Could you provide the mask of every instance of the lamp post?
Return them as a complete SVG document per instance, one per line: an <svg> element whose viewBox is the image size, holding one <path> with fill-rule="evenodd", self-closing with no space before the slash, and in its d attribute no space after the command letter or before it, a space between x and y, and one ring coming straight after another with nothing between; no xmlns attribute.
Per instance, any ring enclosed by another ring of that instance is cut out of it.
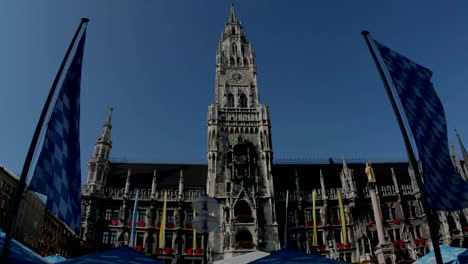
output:
<svg viewBox="0 0 468 264"><path fill-rule="evenodd" d="M208 237L208 233L215 231L219 227L219 222L218 209L219 205L216 199L208 196L205 194L199 197L195 198L192 202L192 207L195 212L197 212L197 217L192 220L192 225L195 230L199 233L203 234L204 238L204 259L203 263L207 263L207 251Z"/></svg>

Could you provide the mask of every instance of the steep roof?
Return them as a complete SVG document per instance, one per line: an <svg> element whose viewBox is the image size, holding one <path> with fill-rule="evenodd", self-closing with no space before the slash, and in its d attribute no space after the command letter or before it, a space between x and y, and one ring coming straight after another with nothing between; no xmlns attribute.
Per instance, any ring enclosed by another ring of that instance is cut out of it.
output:
<svg viewBox="0 0 468 264"><path fill-rule="evenodd" d="M107 187L118 188L124 188L128 171L130 168L131 172L131 178L130 182L131 188L151 188L153 175L155 168L157 171L157 186L173 187L177 187L179 183L180 171L183 170L184 186L189 187L205 187L207 174L207 165L203 164L162 164L140 163L111 163L111 170L107 180Z"/></svg>
<svg viewBox="0 0 468 264"><path fill-rule="evenodd" d="M343 168L341 163L333 164L274 164L272 171L275 187L275 191L290 189L288 190L295 190L295 176L296 170L299 180L299 185L301 190L305 190L320 189L320 169L322 172L326 188L341 188L340 174ZM408 171L408 163L399 162L393 163L371 163L376 177L377 184L381 186L388 185L393 185L391 170L393 167L399 185L410 184L411 182ZM365 172L366 163L347 163L349 169L353 170L354 178L359 190L367 184L367 176Z"/></svg>
<svg viewBox="0 0 468 264"><path fill-rule="evenodd" d="M131 170L131 188L150 188L155 168L157 171L157 186L177 187L179 182L180 171L183 171L184 187L204 188L206 184L207 170L207 164L170 164L164 163L160 164L152 163L111 163L111 170L107 182L107 187L118 188L124 188L128 171ZM321 164L273 164L272 172L274 180L275 190L278 191L287 189L291 190L295 190L295 173L297 173L299 180L300 189L305 190L320 189L320 171L322 171L326 188L341 188L340 174L343 168L342 163L329 164L323 163ZM393 167L399 185L410 184L411 182L408 171L408 163L400 162L394 162L390 163L372 163L378 185L382 186L387 185L393 185L391 170ZM347 163L349 169L353 170L354 178L359 189L366 185L367 181L367 176L365 173L365 163Z"/></svg>

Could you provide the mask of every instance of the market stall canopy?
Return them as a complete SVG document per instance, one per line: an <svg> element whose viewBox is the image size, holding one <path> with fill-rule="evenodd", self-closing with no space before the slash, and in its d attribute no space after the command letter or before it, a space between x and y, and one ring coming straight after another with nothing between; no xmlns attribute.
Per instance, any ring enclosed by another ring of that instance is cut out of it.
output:
<svg viewBox="0 0 468 264"><path fill-rule="evenodd" d="M105 264L107 263L112 264L116 263L143 264L163 264L163 262L139 252L127 246L121 246L117 248L95 253L61 262L59 264L81 264L96 263Z"/></svg>
<svg viewBox="0 0 468 264"><path fill-rule="evenodd" d="M57 263L62 262L68 259L66 259L66 258L58 254L54 255L43 257L50 263Z"/></svg>
<svg viewBox="0 0 468 264"><path fill-rule="evenodd" d="M252 252L226 259L220 260L213 262L213 264L244 264L249 263L253 261L267 256L271 254L266 252L260 251L255 251L253 252Z"/></svg>
<svg viewBox="0 0 468 264"><path fill-rule="evenodd" d="M315 255L305 253L301 251L288 248L287 248L274 252L273 252L268 256L256 260L250 263L260 264L261 263L283 263L287 264L300 263L302 264L307 263L314 263L337 264L345 264L345 262L338 261L331 259Z"/></svg>
<svg viewBox="0 0 468 264"><path fill-rule="evenodd" d="M16 263L20 264L27 263L33 263L48 264L47 260L46 260L38 254L14 239L12 239L10 245L10 251L11 255L10 255L5 259L0 256L0 263ZM3 248L5 237L5 233L0 231L0 253Z"/></svg>
<svg viewBox="0 0 468 264"><path fill-rule="evenodd" d="M446 245L440 245L440 247L442 258L444 264L466 264L468 260L468 249L455 247L451 247ZM431 251L431 252L421 258L416 260L413 264L435 264L436 262L435 258L434 251Z"/></svg>

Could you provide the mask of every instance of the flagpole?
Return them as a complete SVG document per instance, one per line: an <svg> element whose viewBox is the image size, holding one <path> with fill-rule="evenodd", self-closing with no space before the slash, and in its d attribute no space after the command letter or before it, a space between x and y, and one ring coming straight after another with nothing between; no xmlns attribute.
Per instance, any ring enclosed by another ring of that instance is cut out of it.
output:
<svg viewBox="0 0 468 264"><path fill-rule="evenodd" d="M135 198L133 214L132 219L132 228L130 242L131 240L130 246L134 248L136 247L136 230L137 222L138 206L139 194L139 190L137 190Z"/></svg>
<svg viewBox="0 0 468 264"><path fill-rule="evenodd" d="M287 190L286 197L286 209L285 222L284 239L284 248L288 247L287 246L287 242L288 240L287 236L288 232L288 206L289 194L289 190Z"/></svg>
<svg viewBox="0 0 468 264"><path fill-rule="evenodd" d="M387 94L389 98L399 126L405 145L410 162L413 169L420 193L424 212L425 213L434 250L435 257L438 264L443 264L441 253L438 240L438 227L436 227L434 220L436 216L430 208L427 202L423 182L422 184L422 179L418 164L411 145L407 131L400 113L397 106L396 101L393 95L390 84L386 77L383 69L377 58L377 56L373 48L369 39L370 32L366 31L361 32L365 40L385 87Z"/></svg>
<svg viewBox="0 0 468 264"><path fill-rule="evenodd" d="M17 215L25 187L26 183L26 179L30 168L33 157L46 116L57 87L59 80L62 75L64 68L77 39L79 34L89 21L89 18L82 18L79 26L77 29L69 46L52 85L39 119L33 135L23 167L17 189L16 189L11 212L8 219L8 223L2 253L2 257L7 257L9 251L10 243L15 228Z"/></svg>

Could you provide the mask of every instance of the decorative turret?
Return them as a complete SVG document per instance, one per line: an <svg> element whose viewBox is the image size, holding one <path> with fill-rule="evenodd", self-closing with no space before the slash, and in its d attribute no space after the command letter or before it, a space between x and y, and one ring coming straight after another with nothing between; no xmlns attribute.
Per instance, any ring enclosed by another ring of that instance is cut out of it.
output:
<svg viewBox="0 0 468 264"><path fill-rule="evenodd" d="M394 184L395 190L397 194L400 194L400 191L398 182L396 176L396 174L393 167L389 169L391 169L392 180Z"/></svg>
<svg viewBox="0 0 468 264"><path fill-rule="evenodd" d="M454 144L451 145L452 151L452 162L458 173L462 175L462 176L464 175L464 171L459 157L458 152Z"/></svg>
<svg viewBox="0 0 468 264"><path fill-rule="evenodd" d="M111 124L112 117L112 113L113 109L111 107L109 113L102 130L101 134L95 144L93 155L88 162L88 174L87 183L89 187L91 192L99 191L106 183L106 178L110 168L109 162L110 152L112 148L111 134L112 122Z"/></svg>
<svg viewBox="0 0 468 264"><path fill-rule="evenodd" d="M354 180L354 178L353 171L349 168L345 159L343 155L343 168L340 174L340 176L342 184L343 192L347 195L345 196L351 198L355 196L356 192L356 184Z"/></svg>
<svg viewBox="0 0 468 264"><path fill-rule="evenodd" d="M467 181L468 179L468 153L461 139L461 138L456 130L455 130L458 141L461 149L464 162L464 177Z"/></svg>
<svg viewBox="0 0 468 264"><path fill-rule="evenodd" d="M111 138L112 120L112 114L113 108L111 107L109 111L108 116L104 125L101 135L98 139L98 143L106 144L107 145L111 146L112 144Z"/></svg>
<svg viewBox="0 0 468 264"><path fill-rule="evenodd" d="M128 169L127 174L125 188L124 194L127 199L129 197L130 189L131 175L131 171L132 170Z"/></svg>
<svg viewBox="0 0 468 264"><path fill-rule="evenodd" d="M157 171L158 170L154 169L152 181L151 198L153 200L157 199L156 198L156 194L157 180Z"/></svg>
<svg viewBox="0 0 468 264"><path fill-rule="evenodd" d="M181 168L180 173L179 181L178 192L178 199L179 201L183 201L183 190L184 184L183 175L183 171Z"/></svg>

